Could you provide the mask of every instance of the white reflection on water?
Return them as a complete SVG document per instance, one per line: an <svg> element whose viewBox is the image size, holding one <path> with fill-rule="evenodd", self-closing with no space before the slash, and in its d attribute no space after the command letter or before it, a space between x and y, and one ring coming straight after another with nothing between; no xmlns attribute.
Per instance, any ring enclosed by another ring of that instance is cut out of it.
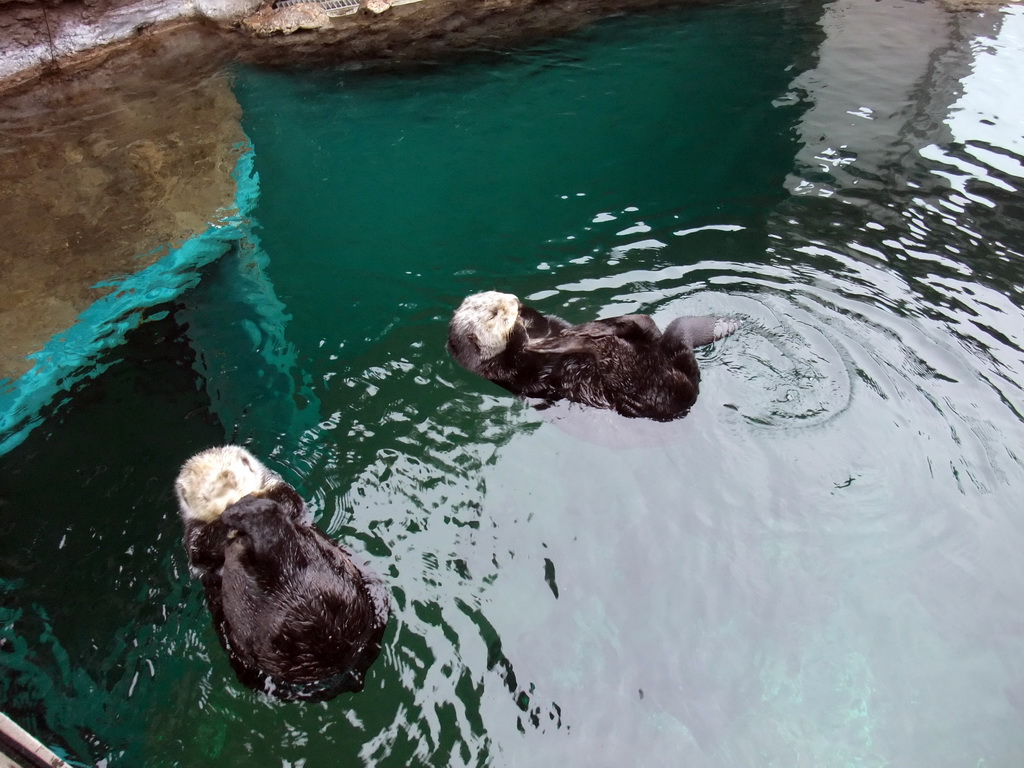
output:
<svg viewBox="0 0 1024 768"><path fill-rule="evenodd" d="M1010 6L1003 10L999 29L990 36L980 36L972 43L973 59L971 72L962 82L964 93L951 107L946 122L956 140L962 143L981 142L986 147L970 146L967 151L987 165L991 165L1006 174L1024 179L1020 157L1024 156L1024 88L1018 87L1024 77L1024 7ZM1011 151L1016 157L1006 156Z"/></svg>

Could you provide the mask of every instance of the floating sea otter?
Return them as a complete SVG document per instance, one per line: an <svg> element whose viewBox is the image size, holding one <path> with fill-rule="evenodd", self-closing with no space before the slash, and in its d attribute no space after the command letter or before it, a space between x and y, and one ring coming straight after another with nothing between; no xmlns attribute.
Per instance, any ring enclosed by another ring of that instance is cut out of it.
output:
<svg viewBox="0 0 1024 768"><path fill-rule="evenodd" d="M649 315L635 314L594 321L574 326L555 316L546 316L522 304L515 295L490 291L468 296L452 316L447 347L458 364L520 396L541 398L548 401L565 399L594 407L613 410L624 416L667 421L686 415L697 398L700 375L693 349L727 336L739 328L734 320L705 316L676 318L662 333Z"/></svg>
<svg viewBox="0 0 1024 768"><path fill-rule="evenodd" d="M350 552L327 537L313 522L299 493L242 447L230 445L208 449L192 457L183 466L174 485L185 530L184 541L193 573L201 579L217 633L241 682L283 700L321 701L363 689L365 672L377 657L390 612L386 588L375 574L357 563Z"/></svg>

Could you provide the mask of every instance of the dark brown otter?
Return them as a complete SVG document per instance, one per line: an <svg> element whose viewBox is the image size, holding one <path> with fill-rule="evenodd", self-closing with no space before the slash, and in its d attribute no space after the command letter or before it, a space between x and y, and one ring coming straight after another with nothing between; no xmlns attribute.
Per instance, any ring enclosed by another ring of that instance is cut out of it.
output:
<svg viewBox="0 0 1024 768"><path fill-rule="evenodd" d="M467 297L453 315L449 330L447 349L459 364L517 395L552 401L564 399L598 408L614 410L623 416L668 421L685 415L698 398L700 374L693 348L709 344L734 332L739 326L735 321L710 316L682 317L672 320L663 334L649 315L635 314L594 321L574 326L558 317L545 315L524 305L511 294L487 292Z"/></svg>
<svg viewBox="0 0 1024 768"><path fill-rule="evenodd" d="M386 589L380 579L345 548L328 538L311 520L304 502L295 490L240 447L226 446L199 453L184 465L176 483L190 565L203 584L217 634L239 679L248 686L285 700L321 701L363 689L366 672L378 656L390 611Z"/></svg>

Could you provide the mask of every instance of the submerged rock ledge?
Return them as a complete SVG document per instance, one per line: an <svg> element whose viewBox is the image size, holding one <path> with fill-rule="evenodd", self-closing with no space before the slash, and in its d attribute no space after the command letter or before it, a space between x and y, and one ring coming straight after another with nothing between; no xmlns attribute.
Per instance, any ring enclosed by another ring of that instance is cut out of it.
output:
<svg viewBox="0 0 1024 768"><path fill-rule="evenodd" d="M50 77L0 98L0 225L5 233L0 249L0 403L5 394L4 380L21 376L34 364L27 356L41 349L50 337L71 327L90 305L116 291L121 280L155 264L172 249L233 215L237 190L233 175L247 140L240 124L241 110L226 76L218 73L223 60L209 55L210 37L183 31L155 39L77 77ZM199 62L183 68L181 61Z"/></svg>

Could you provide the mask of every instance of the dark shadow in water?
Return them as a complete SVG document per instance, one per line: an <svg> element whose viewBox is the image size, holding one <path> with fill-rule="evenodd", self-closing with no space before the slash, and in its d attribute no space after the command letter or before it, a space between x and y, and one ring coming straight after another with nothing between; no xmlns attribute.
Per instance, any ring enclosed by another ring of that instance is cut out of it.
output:
<svg viewBox="0 0 1024 768"><path fill-rule="evenodd" d="M183 444L199 445L220 439L223 431L197 387L188 335L172 320L173 305L153 308L124 345L97 362L108 369L99 377L79 383L64 402L51 408L44 427L34 430L19 448L0 458L0 526L6 546L0 556L5 674L0 679L0 696L8 713L40 738L63 746L76 757L97 759L132 741L145 726L146 713L131 700L134 675L149 673L136 645L156 642L157 636L170 630L164 608L198 596L173 575L183 576L179 528L170 487Z"/></svg>
<svg viewBox="0 0 1024 768"><path fill-rule="evenodd" d="M305 413L315 412L315 400L302 397L282 333L284 318L252 250L233 244L225 256L202 270L200 284L177 301L148 309L120 347L105 352L90 365L101 374L82 379L44 411L43 425L32 431L21 445L0 458L0 530L5 541L20 543L0 553L1 650L7 657L0 692L6 711L30 732L79 756L108 757L136 743L149 726L148 711L167 696L144 684L159 672L176 678L170 695L194 701L210 662L189 636L202 610L201 590L189 581L171 485L179 467L190 454L233 436L276 444L279 435L300 433ZM98 719L89 712L119 713Z"/></svg>

